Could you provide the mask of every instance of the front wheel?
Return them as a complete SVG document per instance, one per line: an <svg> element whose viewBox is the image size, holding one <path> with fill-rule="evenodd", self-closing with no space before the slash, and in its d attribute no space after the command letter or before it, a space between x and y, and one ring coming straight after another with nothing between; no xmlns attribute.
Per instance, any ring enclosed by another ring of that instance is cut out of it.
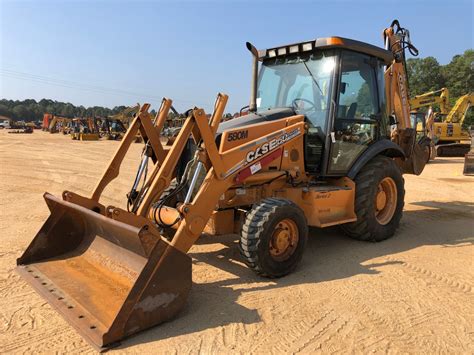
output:
<svg viewBox="0 0 474 355"><path fill-rule="evenodd" d="M384 156L377 156L365 166L362 169L355 178L356 189L355 204L355 209L358 221L341 225L341 227L346 234L354 239L366 241L381 241L392 237L399 225L403 212L405 190L404 189L404 180L400 170L394 160Z"/></svg>
<svg viewBox="0 0 474 355"><path fill-rule="evenodd" d="M293 271L300 261L307 241L308 229L304 213L299 207L289 200L277 198L266 198L252 208L248 214L242 228L240 243L240 250L245 263L259 275L272 278L286 275Z"/></svg>

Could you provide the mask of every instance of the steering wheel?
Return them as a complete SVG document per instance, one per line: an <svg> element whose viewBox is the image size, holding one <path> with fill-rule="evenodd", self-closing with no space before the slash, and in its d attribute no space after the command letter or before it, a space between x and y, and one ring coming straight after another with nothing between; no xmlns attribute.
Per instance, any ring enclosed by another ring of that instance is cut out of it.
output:
<svg viewBox="0 0 474 355"><path fill-rule="evenodd" d="M315 103L314 103L307 99L301 98L295 98L292 102L292 106L295 110L299 110L299 108L297 102L297 101L301 101L309 104L310 105L311 105L309 109L305 109L303 110L308 112L311 111L316 111L317 109Z"/></svg>

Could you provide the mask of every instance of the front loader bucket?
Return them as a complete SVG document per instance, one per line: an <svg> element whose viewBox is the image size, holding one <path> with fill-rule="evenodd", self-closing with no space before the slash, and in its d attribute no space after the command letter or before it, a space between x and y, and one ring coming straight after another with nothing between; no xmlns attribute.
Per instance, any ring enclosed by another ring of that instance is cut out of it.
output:
<svg viewBox="0 0 474 355"><path fill-rule="evenodd" d="M139 223L130 224L121 222L73 203L61 200L47 193L43 195L50 210L51 214L25 252L17 261L17 270L51 305L55 307L80 334L98 349L103 349L114 345L123 338L172 318L184 305L191 286L191 258L174 248L154 232L150 232L149 226L136 227Z"/></svg>

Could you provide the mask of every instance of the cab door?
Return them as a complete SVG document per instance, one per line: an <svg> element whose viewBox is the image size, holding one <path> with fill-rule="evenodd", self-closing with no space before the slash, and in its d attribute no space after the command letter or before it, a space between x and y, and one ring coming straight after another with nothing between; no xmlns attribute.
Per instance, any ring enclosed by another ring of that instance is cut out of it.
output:
<svg viewBox="0 0 474 355"><path fill-rule="evenodd" d="M337 87L336 104L332 130L330 134L330 149L327 174L332 175L345 175L355 161L369 146L379 138L382 113L382 106L379 98L381 89L378 84L377 72L382 70L379 66L379 61L372 57L360 53L349 51L342 51L338 86Z"/></svg>

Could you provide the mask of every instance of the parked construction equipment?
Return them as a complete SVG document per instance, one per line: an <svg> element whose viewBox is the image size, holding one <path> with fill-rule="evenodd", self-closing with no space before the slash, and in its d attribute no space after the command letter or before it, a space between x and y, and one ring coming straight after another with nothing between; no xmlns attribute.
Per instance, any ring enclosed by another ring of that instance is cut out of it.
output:
<svg viewBox="0 0 474 355"><path fill-rule="evenodd" d="M433 128L434 118L437 113L434 112L432 106L435 104L439 105L441 115L442 114L448 114L450 110L449 101L449 92L447 88L441 88L441 89L414 96L414 97L410 99L410 105L412 120L412 125L416 128L418 137L428 136L431 140L431 144L426 153L427 155L427 161L434 159L437 155L436 146L438 139L435 137ZM426 113L419 111L419 108L429 107Z"/></svg>
<svg viewBox="0 0 474 355"><path fill-rule="evenodd" d="M474 175L474 130L471 130L470 133L471 137L471 141L470 150L465 156L464 166L463 173L465 175Z"/></svg>
<svg viewBox="0 0 474 355"><path fill-rule="evenodd" d="M53 115L48 113L44 113L43 118L42 129L43 131L47 131L49 130L50 122L52 121L53 117Z"/></svg>
<svg viewBox="0 0 474 355"><path fill-rule="evenodd" d="M154 121L148 112L149 103L141 106L103 176L89 198L65 190L61 199L45 192L44 198L52 213L18 262L18 272L88 340L100 349L114 345L119 340L174 317L184 305L191 287L191 258L186 254L204 230L217 235L240 232L240 249L244 262L259 275L278 278L293 271L301 260L308 234L308 226L323 227L340 225L348 235L359 240L380 241L393 236L401 218L404 202L404 181L401 173L421 174L426 161L424 150L430 139L417 139L415 130L411 125L405 67L405 48L416 56L418 50L410 43L409 32L395 21L384 31L385 49L341 37L330 37L258 51L252 44L246 43L253 56L251 101L248 115L221 123L228 97L219 93L210 119L201 108L191 109L172 146L163 146L159 138L172 104L171 100L164 99ZM143 136L145 145L137 175L127 199L128 210L101 204L100 197L106 186L117 177L125 155L138 132Z"/></svg>
<svg viewBox="0 0 474 355"><path fill-rule="evenodd" d="M26 125L22 125L24 126L16 127L15 128L15 129L9 131L8 133L13 134L29 134L33 133L33 127Z"/></svg>
<svg viewBox="0 0 474 355"><path fill-rule="evenodd" d="M410 99L410 108L413 110L418 110L419 108L431 106L435 104L439 105L441 114L448 114L450 110L449 99L449 90L446 88L441 88L441 89L429 92L419 95L417 95Z"/></svg>
<svg viewBox="0 0 474 355"><path fill-rule="evenodd" d="M463 157L470 151L470 136L468 130L462 126L468 111L474 103L474 93L468 93L468 94L461 96L456 102L452 109L446 114L442 113L434 117L433 129L435 140L437 140L437 156L454 157Z"/></svg>
<svg viewBox="0 0 474 355"><path fill-rule="evenodd" d="M416 96L410 100L410 106L412 110L412 119L417 121L419 126L418 130L423 126L428 136L432 141L432 148L429 155L432 159L436 156L464 156L469 150L469 134L467 129L463 128L463 123L467 113L474 101L474 94L468 94L464 95L457 100L454 106L450 109L449 100L449 91L445 88ZM434 112L432 108L432 104L438 104L440 108L440 112ZM429 107L428 111L426 115L418 111L421 107Z"/></svg>
<svg viewBox="0 0 474 355"><path fill-rule="evenodd" d="M71 137L71 139L84 141L99 140L99 135L97 127L93 119L89 118L74 118L71 122L69 130Z"/></svg>

